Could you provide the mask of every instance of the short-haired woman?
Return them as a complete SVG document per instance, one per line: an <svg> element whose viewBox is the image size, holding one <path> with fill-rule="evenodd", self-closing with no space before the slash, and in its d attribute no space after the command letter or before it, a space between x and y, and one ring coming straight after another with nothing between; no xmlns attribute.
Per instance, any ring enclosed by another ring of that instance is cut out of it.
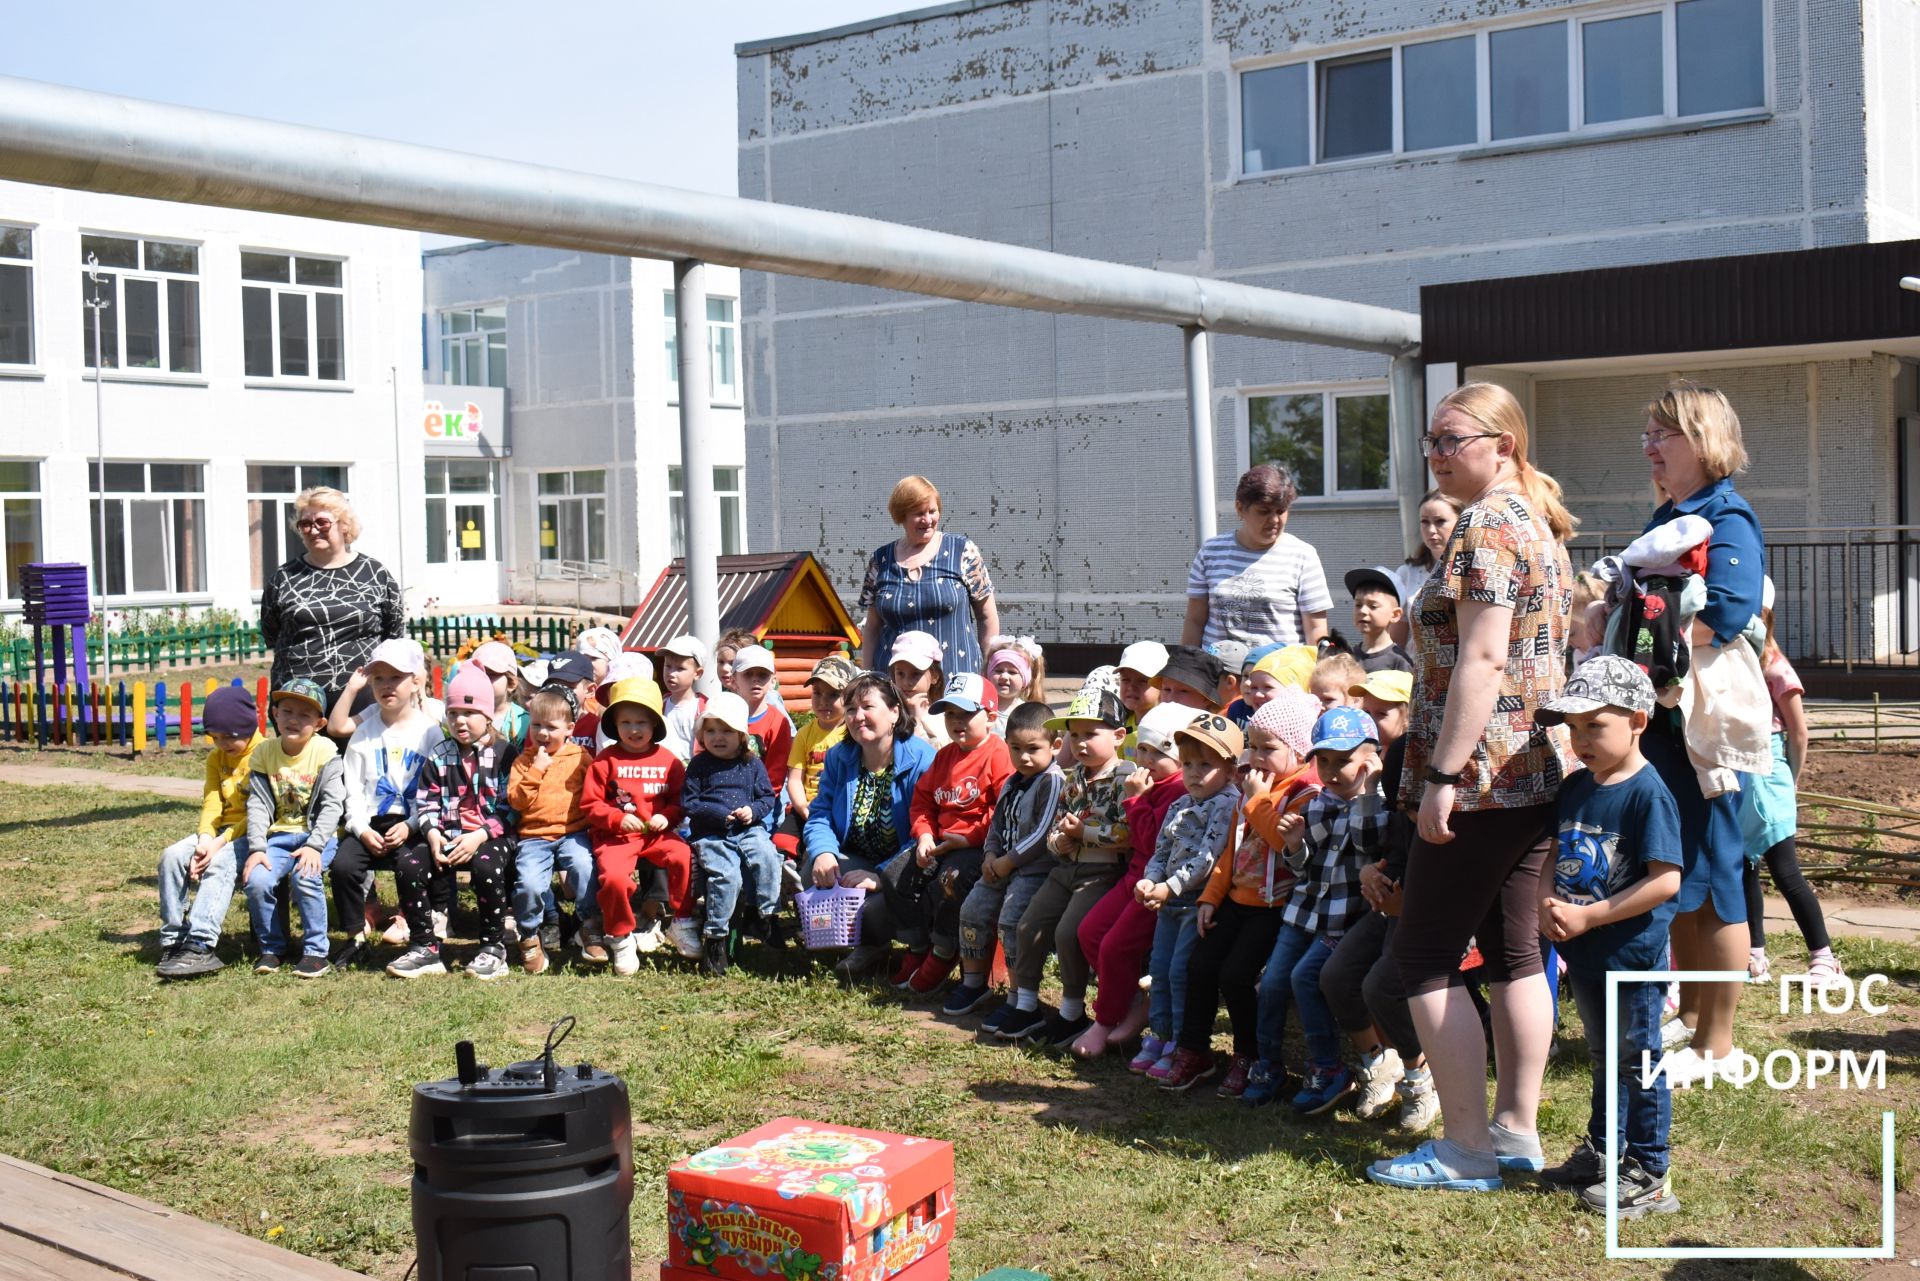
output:
<svg viewBox="0 0 1920 1281"><path fill-rule="evenodd" d="M901 538L877 548L870 557L858 602L865 611L864 667L877 670L891 653L895 638L904 632L920 631L932 634L942 647L945 674L981 672L986 641L1000 630L993 586L980 550L970 538L941 531L942 503L938 489L927 478L913 474L897 482L888 501L889 516L902 530Z"/></svg>
<svg viewBox="0 0 1920 1281"><path fill-rule="evenodd" d="M270 675L274 690L295 678L311 679L326 692L325 706L331 709L350 679L380 641L404 635L404 610L398 583L380 562L352 549L361 527L345 495L330 487L314 487L297 494L293 506L303 551L272 570L263 588L259 621L264 641L275 652Z"/></svg>
<svg viewBox="0 0 1920 1281"><path fill-rule="evenodd" d="M1290 472L1276 464L1260 464L1243 473L1236 488L1235 508L1240 520L1239 528L1206 540L1191 561L1187 591L1188 601L1182 632L1182 645L1203 646L1235 639L1249 646L1315 644L1326 637L1332 600L1318 554L1311 544L1285 532L1291 504L1298 493Z"/></svg>

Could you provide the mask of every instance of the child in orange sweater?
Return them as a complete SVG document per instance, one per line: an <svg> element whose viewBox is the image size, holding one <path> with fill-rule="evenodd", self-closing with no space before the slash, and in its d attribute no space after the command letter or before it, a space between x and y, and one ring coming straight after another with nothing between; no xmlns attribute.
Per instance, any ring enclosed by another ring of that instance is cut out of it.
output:
<svg viewBox="0 0 1920 1281"><path fill-rule="evenodd" d="M637 922L632 903L636 873L642 864L664 875L666 904L674 912L674 943L684 955L691 941L694 956L699 955L697 929L690 918L692 852L677 833L686 768L663 742L665 728L659 686L650 679L632 676L610 688L604 720L616 740L595 759L586 776L582 802L592 828L599 905L606 946L617 974L630 975L638 970ZM647 922L646 937L649 952L660 947L661 889L657 877L651 877L642 910Z"/></svg>
<svg viewBox="0 0 1920 1281"><path fill-rule="evenodd" d="M542 936L555 866L560 868L564 889L576 909L582 960L604 964L609 957L598 936L593 859L581 797L592 761L587 751L569 739L573 726L570 704L560 691L545 688L527 699L528 745L513 761L507 793L509 806L519 814L512 909L518 929L521 965L527 974L541 974L549 968L548 944L557 943L557 927L545 941Z"/></svg>

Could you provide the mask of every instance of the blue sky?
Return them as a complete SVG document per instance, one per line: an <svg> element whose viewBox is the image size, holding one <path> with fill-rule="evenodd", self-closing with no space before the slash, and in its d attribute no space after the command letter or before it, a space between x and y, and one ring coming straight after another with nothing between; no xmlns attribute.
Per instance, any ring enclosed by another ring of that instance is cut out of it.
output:
<svg viewBox="0 0 1920 1281"><path fill-rule="evenodd" d="M430 5L411 0L335 0L326 4L200 3L161 7L124 0L96 0L87 4L10 5L0 49L1 74L729 194L736 192L734 43L807 31L916 7L914 0L811 0L787 4L772 0L553 0L540 4L480 0Z"/></svg>

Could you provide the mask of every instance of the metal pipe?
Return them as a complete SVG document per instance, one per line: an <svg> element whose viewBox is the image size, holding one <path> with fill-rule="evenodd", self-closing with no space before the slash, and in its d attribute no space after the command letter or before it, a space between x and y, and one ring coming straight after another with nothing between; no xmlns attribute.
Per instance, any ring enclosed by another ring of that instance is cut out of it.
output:
<svg viewBox="0 0 1920 1281"><path fill-rule="evenodd" d="M1393 357L1390 372L1390 410L1389 443L1390 464L1395 480L1403 555L1420 545L1419 508L1426 489L1427 468L1418 443L1426 425L1420 363L1412 353Z"/></svg>
<svg viewBox="0 0 1920 1281"><path fill-rule="evenodd" d="M674 291L683 506L685 525L683 540L689 627L694 636L717 639L721 633L717 574L718 538L718 506L713 483L710 443L709 355L703 263L685 258L674 263Z"/></svg>
<svg viewBox="0 0 1920 1281"><path fill-rule="evenodd" d="M1213 417L1210 364L1210 347L1207 330L1191 325L1183 328L1190 451L1193 469L1192 478L1196 546L1217 534Z"/></svg>
<svg viewBox="0 0 1920 1281"><path fill-rule="evenodd" d="M997 305L1201 327L1214 331L1399 354L1420 342L1420 317L1396 310L1013 246L855 216L689 191L99 93L0 76L0 178L51 186L396 227L617 255L699 260Z"/></svg>
<svg viewBox="0 0 1920 1281"><path fill-rule="evenodd" d="M111 303L102 296L96 255L88 253L86 271L92 286L92 297L84 304L91 310L95 360L96 456L95 494L97 550L99 570L98 594L102 657L101 680L111 680L111 629L107 603L108 553L106 545L106 501L103 393L104 352L102 334L102 310ZM85 662L84 646L80 658Z"/></svg>

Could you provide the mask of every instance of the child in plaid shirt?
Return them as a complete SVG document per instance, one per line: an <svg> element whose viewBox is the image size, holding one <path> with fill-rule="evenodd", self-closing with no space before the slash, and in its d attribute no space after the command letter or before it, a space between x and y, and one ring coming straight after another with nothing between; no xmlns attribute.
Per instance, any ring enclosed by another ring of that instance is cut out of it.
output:
<svg viewBox="0 0 1920 1281"><path fill-rule="evenodd" d="M1262 1055L1277 1063L1288 1003L1297 1004L1310 1060L1306 1085L1292 1098L1292 1106L1303 1115L1319 1115L1337 1106L1357 1089L1353 1073L1340 1061L1338 1024L1320 988L1320 973L1346 929L1370 909L1361 891L1361 870L1378 856L1386 834L1388 814L1375 782L1380 770L1379 733L1371 717L1355 707L1333 707L1315 722L1310 752L1323 786L1302 814L1287 815L1278 825L1286 862L1298 879L1259 989L1259 1018Z"/></svg>

